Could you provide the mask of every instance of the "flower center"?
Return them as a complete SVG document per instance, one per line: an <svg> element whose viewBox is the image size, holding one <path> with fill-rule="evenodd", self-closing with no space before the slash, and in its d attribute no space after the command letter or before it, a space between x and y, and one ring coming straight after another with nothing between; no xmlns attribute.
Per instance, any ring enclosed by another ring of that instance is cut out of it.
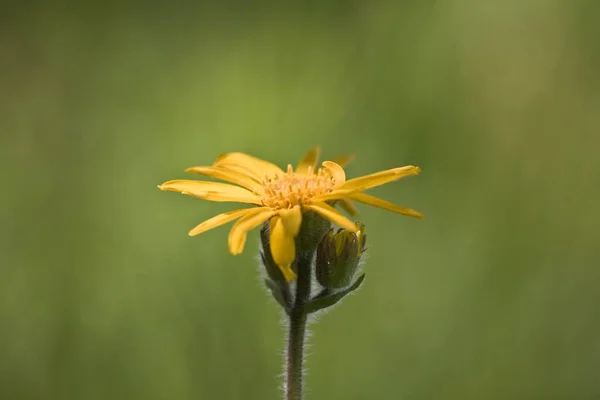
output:
<svg viewBox="0 0 600 400"><path fill-rule="evenodd" d="M316 174L310 168L307 174L295 174L291 165L288 165L287 173L282 176L276 175L273 177L265 177L262 182L265 194L260 198L265 206L275 209L287 209L305 203L312 198L318 196L329 193L333 190L335 183L333 176L323 169L319 169Z"/></svg>

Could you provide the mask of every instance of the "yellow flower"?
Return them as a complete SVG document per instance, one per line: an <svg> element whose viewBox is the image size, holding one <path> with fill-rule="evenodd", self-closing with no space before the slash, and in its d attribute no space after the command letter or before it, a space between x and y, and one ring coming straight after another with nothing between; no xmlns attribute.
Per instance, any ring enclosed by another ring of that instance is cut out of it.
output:
<svg viewBox="0 0 600 400"><path fill-rule="evenodd" d="M230 231L228 241L230 253L237 255L243 251L247 232L270 220L270 247L273 258L288 281L296 278L291 266L296 256L295 239L301 226L303 213L312 211L351 232L357 232L357 225L332 208L330 204L336 201L351 214L356 213L350 199L404 215L422 218L422 214L364 193L365 190L397 180L406 176L419 174L420 168L413 166L405 166L347 180L343 168L352 158L344 157L322 163L322 168L316 169L320 148L315 148L306 154L295 169L289 164L286 171L271 163L239 152L229 153L219 156L212 166L191 167L186 171L226 181L232 184L207 181L185 180L170 180L159 186L162 191L174 191L211 201L247 203L257 206L222 213L201 223L188 233L191 237L237 219Z"/></svg>

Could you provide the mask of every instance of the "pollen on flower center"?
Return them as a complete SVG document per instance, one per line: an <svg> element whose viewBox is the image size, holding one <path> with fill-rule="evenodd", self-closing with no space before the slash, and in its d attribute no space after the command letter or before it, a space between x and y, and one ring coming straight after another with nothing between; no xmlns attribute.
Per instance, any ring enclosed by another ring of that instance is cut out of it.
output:
<svg viewBox="0 0 600 400"><path fill-rule="evenodd" d="M265 206L275 209L287 209L305 203L313 197L329 193L333 190L335 184L335 180L331 174L321 168L315 174L311 169L305 174L300 174L294 173L291 165L288 164L287 173L281 176L265 177L262 182L264 189L264 195L260 197Z"/></svg>

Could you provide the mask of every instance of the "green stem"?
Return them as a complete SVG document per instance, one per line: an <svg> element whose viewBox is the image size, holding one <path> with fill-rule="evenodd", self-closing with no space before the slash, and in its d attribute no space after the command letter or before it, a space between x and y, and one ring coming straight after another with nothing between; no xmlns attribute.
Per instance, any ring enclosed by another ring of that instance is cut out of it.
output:
<svg viewBox="0 0 600 400"><path fill-rule="evenodd" d="M286 400L302 400L303 386L303 372L304 350L305 337L307 321L307 315L304 309L304 304L310 299L311 281L311 272L313 252L301 252L298 254L297 265L298 277L296 283L296 292L294 304L289 314L289 330L287 348L286 377Z"/></svg>

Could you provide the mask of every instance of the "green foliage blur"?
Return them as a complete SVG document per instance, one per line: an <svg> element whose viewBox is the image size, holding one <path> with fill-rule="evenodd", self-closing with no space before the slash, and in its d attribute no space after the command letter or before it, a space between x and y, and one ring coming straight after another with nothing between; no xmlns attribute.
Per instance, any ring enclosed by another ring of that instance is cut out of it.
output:
<svg viewBox="0 0 600 400"><path fill-rule="evenodd" d="M408 164L421 165L423 174L374 190L373 194L425 213L423 222L364 206L359 219L367 225L370 249L363 288L313 325L307 364L307 399L600 399L600 207L600 46L599 3L588 0L321 1L297 2L11 2L0 13L0 303L0 399L98 400L113 399L279 399L284 331L282 315L261 284L257 270L258 230L250 235L244 254L236 257L227 252L226 227L190 239L186 232L199 222L236 205L211 203L157 190L157 183L184 176L185 167L210 164L220 152L243 151L284 165L295 164L310 147L321 144L326 158L356 152L357 158L347 171L350 177Z"/></svg>

